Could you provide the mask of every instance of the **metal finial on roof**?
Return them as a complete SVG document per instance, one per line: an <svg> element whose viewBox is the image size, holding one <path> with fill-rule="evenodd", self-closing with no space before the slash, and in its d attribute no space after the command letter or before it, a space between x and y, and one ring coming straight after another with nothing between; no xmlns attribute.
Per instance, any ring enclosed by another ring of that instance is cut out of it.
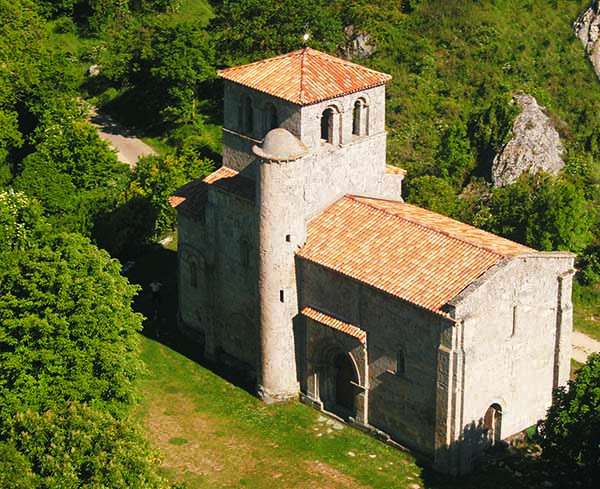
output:
<svg viewBox="0 0 600 489"><path fill-rule="evenodd" d="M303 35L303 44L306 46L310 38L310 34L311 33L307 32Z"/></svg>

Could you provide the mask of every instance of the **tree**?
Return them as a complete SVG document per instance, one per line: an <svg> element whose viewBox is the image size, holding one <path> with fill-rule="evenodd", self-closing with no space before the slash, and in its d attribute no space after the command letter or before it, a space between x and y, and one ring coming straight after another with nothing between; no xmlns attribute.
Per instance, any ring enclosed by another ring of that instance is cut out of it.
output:
<svg viewBox="0 0 600 489"><path fill-rule="evenodd" d="M552 406L548 410L546 418L539 424L539 442L542 448L542 459L548 463L548 469L552 471L557 479L570 487L578 486L593 489L600 478L600 354L594 354L589 357L587 363L578 370L575 380L570 380L567 387L560 387L554 391Z"/></svg>
<svg viewBox="0 0 600 489"><path fill-rule="evenodd" d="M408 191L407 197L407 201L412 204L424 207L438 213L448 215L452 215L456 208L458 196L452 185L445 180L441 178L433 176L423 176L412 179L407 187Z"/></svg>
<svg viewBox="0 0 600 489"><path fill-rule="evenodd" d="M215 77L213 48L201 23L196 21L173 22L160 16L130 23L128 27L114 36L102 59L103 74L112 84L133 86L133 92L128 95L141 106L152 122L156 125L164 124L171 125L201 123L200 109L203 99L209 98L210 93L204 85Z"/></svg>
<svg viewBox="0 0 600 489"><path fill-rule="evenodd" d="M584 249L590 242L592 238L591 230L592 220L583 191L564 178L542 174L521 176L516 183L494 190L487 206L492 217L483 223L487 229L508 238L542 250L567 250L578 252Z"/></svg>
<svg viewBox="0 0 600 489"><path fill-rule="evenodd" d="M117 206L127 185L128 168L118 161L114 152L105 141L100 139L95 129L85 121L76 121L72 122L67 120L61 124L52 122L38 131L40 141L35 148L37 150L23 160L21 173L16 179L14 184L16 188L39 200L44 207L46 216L56 225L70 231L77 231L89 236L99 215Z"/></svg>
<svg viewBox="0 0 600 489"><path fill-rule="evenodd" d="M169 203L168 199L176 189L196 178L201 178L209 174L215 168L210 160L198 158L189 153L161 156L151 156L140 159L132 176L131 190L132 196L147 199L156 212L155 235L157 236L172 228L175 221L175 214Z"/></svg>
<svg viewBox="0 0 600 489"><path fill-rule="evenodd" d="M491 164L494 157L509 140L512 133L512 129L513 121L520 111L508 93L494 96L488 104L481 109L475 112L472 117L469 130L473 144L477 151L480 160L484 166L483 171L486 175L491 172Z"/></svg>
<svg viewBox="0 0 600 489"><path fill-rule="evenodd" d="M0 236L9 237L0 244L0 373L0 434L15 412L27 406L37 409L47 409L64 401L77 400L104 406L117 412L132 402L133 395L131 384L140 369L137 332L141 329L141 316L131 310L131 303L138 289L121 276L119 264L80 235L51 232L37 210L22 194L1 193L0 198Z"/></svg>
<svg viewBox="0 0 600 489"><path fill-rule="evenodd" d="M465 180L467 174L475 165L475 161L473 153L471 149L465 126L459 123L451 126L444 134L441 140L437 156L436 162L439 173L442 178L450 180L460 188Z"/></svg>
<svg viewBox="0 0 600 489"><path fill-rule="evenodd" d="M227 65L237 64L241 62L283 53L301 48L303 35L307 32L311 35L310 47L333 52L345 42L342 22L339 13L331 3L320 0L273 1L257 0L224 0L216 10L216 15L211 25L216 44L219 48L220 63Z"/></svg>
<svg viewBox="0 0 600 489"><path fill-rule="evenodd" d="M32 489L55 488L74 489L82 487L109 487L113 489L127 489L131 488L154 489L171 487L156 471L157 457L129 419L118 418L93 406L71 402L63 408L47 410L43 412L28 410L19 413L11 420L6 443L0 443L0 484L7 489Z"/></svg>

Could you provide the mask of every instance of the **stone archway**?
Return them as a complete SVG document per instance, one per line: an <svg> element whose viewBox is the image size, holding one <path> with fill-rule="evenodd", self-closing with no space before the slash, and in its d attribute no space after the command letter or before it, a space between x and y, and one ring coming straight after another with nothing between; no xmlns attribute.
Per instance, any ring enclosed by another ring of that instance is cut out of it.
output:
<svg viewBox="0 0 600 489"><path fill-rule="evenodd" d="M356 413L355 399L356 395L356 389L355 387L358 383L358 377L351 359L348 354L343 353L339 353L334 360L335 374L335 403L337 407L342 409L354 417Z"/></svg>
<svg viewBox="0 0 600 489"><path fill-rule="evenodd" d="M358 394L359 376L356 366L350 354L345 352L338 348L328 348L323 353L318 370L319 392L319 396L325 410L329 411L336 414L345 419L351 417L356 418L357 414L357 403L356 399Z"/></svg>
<svg viewBox="0 0 600 489"><path fill-rule="evenodd" d="M494 404L490 405L484 416L483 424L488 442L492 445L494 445L501 440L501 432L502 410L501 406L495 402Z"/></svg>

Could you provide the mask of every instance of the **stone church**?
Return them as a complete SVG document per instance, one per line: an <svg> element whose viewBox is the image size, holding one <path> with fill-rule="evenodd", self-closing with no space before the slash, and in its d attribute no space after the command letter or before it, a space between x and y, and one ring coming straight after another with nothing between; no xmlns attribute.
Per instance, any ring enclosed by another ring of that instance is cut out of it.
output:
<svg viewBox="0 0 600 489"><path fill-rule="evenodd" d="M404 170L386 164L385 89L390 76L307 48L284 55L220 71L224 86L223 166L218 170L179 189L169 202L177 209L179 234L178 277L180 328L196 341L207 358L230 364L255 378L258 395L268 403L298 398L393 443L404 445L430 459L436 469L455 474L469 471L481 450L538 422L551 402L551 390L569 379L572 318L571 285L575 258L569 253L541 252L402 201L401 192Z"/></svg>

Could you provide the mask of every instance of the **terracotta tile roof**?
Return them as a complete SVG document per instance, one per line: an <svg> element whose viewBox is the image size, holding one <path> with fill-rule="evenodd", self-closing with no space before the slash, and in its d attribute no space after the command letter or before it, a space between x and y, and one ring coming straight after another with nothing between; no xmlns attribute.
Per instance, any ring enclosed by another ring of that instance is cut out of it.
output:
<svg viewBox="0 0 600 489"><path fill-rule="evenodd" d="M347 196L335 203L309 223L306 243L297 253L299 257L314 262L434 312L443 314L442 307L491 267L508 257L534 251L526 247L441 215L402 202Z"/></svg>
<svg viewBox="0 0 600 489"><path fill-rule="evenodd" d="M169 197L169 202L171 206L179 210L193 213L197 212L206 204L208 187L212 186L236 195L251 202L254 202L255 194L254 181L241 175L236 171L228 167L223 166L204 178L192 181L177 190L173 195Z"/></svg>
<svg viewBox="0 0 600 489"><path fill-rule="evenodd" d="M349 335L357 339L364 344L366 341L366 332L358 327L342 321L336 318L312 308L308 306L302 309L301 314L306 317L327 326Z"/></svg>
<svg viewBox="0 0 600 489"><path fill-rule="evenodd" d="M244 65L221 70L217 73L223 78L299 105L307 105L381 85L390 80L391 76L326 54L310 48L305 48L287 54Z"/></svg>

